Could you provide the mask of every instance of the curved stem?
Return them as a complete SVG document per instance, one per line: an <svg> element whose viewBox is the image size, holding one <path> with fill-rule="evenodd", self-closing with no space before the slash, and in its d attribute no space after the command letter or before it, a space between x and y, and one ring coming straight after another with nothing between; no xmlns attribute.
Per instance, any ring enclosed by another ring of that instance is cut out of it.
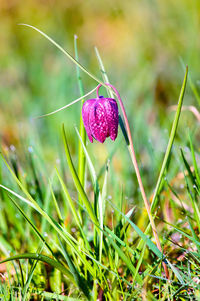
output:
<svg viewBox="0 0 200 301"><path fill-rule="evenodd" d="M139 168L137 162L132 138L129 124L127 116L123 102L118 91L115 87L108 83L104 84L109 86L113 89L116 94L123 114L129 142L130 153L132 162L135 169L136 174L139 186L142 196L145 205L149 218L152 229L158 249L162 252L162 250L157 231L155 225L154 220L151 213L150 204L146 196L142 181L140 174ZM168 270L166 265L163 261L163 265L165 272L167 279L169 276ZM97 95L98 98L99 96L99 89L103 85L99 84L96 91Z"/></svg>

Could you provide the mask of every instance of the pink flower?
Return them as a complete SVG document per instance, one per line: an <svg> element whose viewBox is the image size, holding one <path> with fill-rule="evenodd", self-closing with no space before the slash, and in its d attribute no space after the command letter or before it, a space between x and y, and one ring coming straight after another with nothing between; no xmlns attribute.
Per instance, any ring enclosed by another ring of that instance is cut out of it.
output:
<svg viewBox="0 0 200 301"><path fill-rule="evenodd" d="M109 98L104 98L103 96L99 96L99 98L94 99L90 99L84 102L82 109L82 116L85 129L90 141L93 142L93 138L97 140L102 143L103 143L108 136L111 140L115 140L117 136L118 132L118 124L119 120L118 111L118 107L117 103L115 99Z"/></svg>

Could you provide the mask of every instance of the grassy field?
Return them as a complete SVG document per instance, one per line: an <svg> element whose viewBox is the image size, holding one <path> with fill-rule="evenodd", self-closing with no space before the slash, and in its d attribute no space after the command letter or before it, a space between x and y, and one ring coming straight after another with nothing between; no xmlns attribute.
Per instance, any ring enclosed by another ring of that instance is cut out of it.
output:
<svg viewBox="0 0 200 301"><path fill-rule="evenodd" d="M117 1L108 3L104 1L52 1L28 1L24 3L18 1L0 2L1 45L0 50L0 127L1 147L0 170L0 300L200 300L200 178L199 165L200 161L199 130L200 119L199 62L200 44L198 39L200 28L199 18L200 4L196 1ZM96 97L97 84L103 85L100 90L102 95L114 97L118 102L121 119L117 138L114 142L109 138L102 144L97 141L90 143L86 135L81 118L81 108L84 100ZM116 92L103 83L109 83L115 86L121 96L128 117L123 114ZM80 98L80 100L59 112L51 115L38 118L65 106ZM28 27L19 23L31 24L36 28Z"/></svg>

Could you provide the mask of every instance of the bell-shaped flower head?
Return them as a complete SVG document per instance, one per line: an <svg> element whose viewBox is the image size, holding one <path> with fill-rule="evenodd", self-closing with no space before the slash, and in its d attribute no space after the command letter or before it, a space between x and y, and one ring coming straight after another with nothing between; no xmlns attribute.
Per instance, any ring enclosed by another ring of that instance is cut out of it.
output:
<svg viewBox="0 0 200 301"><path fill-rule="evenodd" d="M118 126L119 120L118 107L117 103L115 99L109 98L105 98L102 96L97 97L99 98L86 100L82 108L82 115L84 126L90 142L93 142L93 138L97 140L102 143L103 143L108 136L111 140L115 140L117 136L118 132Z"/></svg>

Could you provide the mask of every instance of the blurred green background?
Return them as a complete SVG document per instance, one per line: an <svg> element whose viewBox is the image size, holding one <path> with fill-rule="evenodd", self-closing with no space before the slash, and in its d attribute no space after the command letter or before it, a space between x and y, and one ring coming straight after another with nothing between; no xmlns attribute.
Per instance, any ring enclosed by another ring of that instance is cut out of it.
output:
<svg viewBox="0 0 200 301"><path fill-rule="evenodd" d="M32 146L38 153L42 153L46 163L50 163L51 169L62 151L60 133L61 125L64 121L70 140L70 147L74 155L77 154L77 147L78 139L75 134L74 125L79 126L80 104L75 105L51 117L33 121L34 117L50 112L64 105L80 96L77 82L75 65L44 38L32 29L18 25L18 23L26 23L37 27L46 33L74 56L74 33L78 36L79 59L81 63L98 77L101 78L98 63L95 55L94 46L98 47L111 83L116 86L125 102L136 146L137 155L140 155L140 163L144 174L150 175L145 182L150 188L155 182L162 160L174 115L168 107L177 104L180 89L184 74L184 69L180 60L189 66L190 75L197 91L199 87L199 69L200 41L199 37L200 21L200 2L196 0L134 1L104 1L81 0L65 1L46 0L40 1L22 1L14 0L4 1L0 0L0 9L0 113L1 143L5 150L14 145L19 156L24 157L24 151L28 151L28 147ZM128 186L127 174L132 187L132 180L129 176L133 172L127 150L120 130L117 141L114 145L109 139L103 146L96 142L89 146L90 152L96 161L97 171L101 168L109 154L114 150L113 167L120 179L125 179ZM198 142L198 124L192 113L187 111L182 113L178 134L178 146L185 145L188 126ZM199 105L188 84L184 105ZM86 92L96 86L96 82L81 72L85 91Z"/></svg>

